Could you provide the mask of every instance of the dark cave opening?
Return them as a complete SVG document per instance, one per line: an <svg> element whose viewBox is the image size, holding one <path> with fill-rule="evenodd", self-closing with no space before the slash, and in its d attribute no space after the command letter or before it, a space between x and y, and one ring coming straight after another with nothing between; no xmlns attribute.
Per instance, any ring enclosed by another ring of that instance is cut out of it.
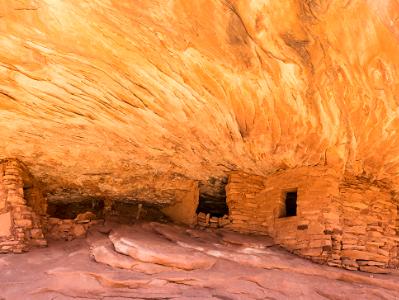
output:
<svg viewBox="0 0 399 300"><path fill-rule="evenodd" d="M294 191L289 191L285 192L284 201L284 206L281 217L287 217L296 216L297 214L297 190L292 190Z"/></svg>
<svg viewBox="0 0 399 300"><path fill-rule="evenodd" d="M155 205L148 203L146 203L135 201L112 200L109 208L105 213L105 218L110 219L116 222L124 224L132 224L140 220L153 221L164 222L168 221L167 217L161 212L161 208Z"/></svg>
<svg viewBox="0 0 399 300"><path fill-rule="evenodd" d="M227 177L219 178L214 177L210 177L206 184L200 184L200 188L199 203L196 212L198 214L203 213L212 217L220 218L224 216L229 215L229 211L226 200L226 186L228 181Z"/></svg>
<svg viewBox="0 0 399 300"><path fill-rule="evenodd" d="M65 202L57 201L49 202L47 209L47 214L51 217L62 219L75 219L79 214L84 213L89 211L93 213L98 217L103 217L104 200L102 199L90 198L92 199L85 199L78 202Z"/></svg>
<svg viewBox="0 0 399 300"><path fill-rule="evenodd" d="M205 194L200 194L199 203L196 213L198 214L201 213L210 214L211 217L223 217L224 215L228 215L229 211L228 212L228 207L226 202L226 198L225 194L224 197L219 195L217 196L213 196Z"/></svg>

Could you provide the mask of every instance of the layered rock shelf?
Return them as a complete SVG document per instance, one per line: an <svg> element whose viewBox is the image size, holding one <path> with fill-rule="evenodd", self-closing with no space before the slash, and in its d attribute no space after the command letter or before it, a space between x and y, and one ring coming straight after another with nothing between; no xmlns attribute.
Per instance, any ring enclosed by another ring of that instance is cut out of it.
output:
<svg viewBox="0 0 399 300"><path fill-rule="evenodd" d="M179 190L185 188L184 179L200 181L200 193L215 194L229 171L239 170L251 174L266 176L280 170L305 166L326 165L339 171L376 180L387 180L393 189L398 191L399 175L398 95L399 33L397 18L399 7L396 0L256 1L242 0L226 1L204 0L197 2L179 0L129 1L66 1L32 0L17 1L1 0L0 9L0 158L18 158L26 164L34 176L43 183L44 192L51 201L74 201L83 198L105 196L111 199L137 200L164 205L173 203Z"/></svg>

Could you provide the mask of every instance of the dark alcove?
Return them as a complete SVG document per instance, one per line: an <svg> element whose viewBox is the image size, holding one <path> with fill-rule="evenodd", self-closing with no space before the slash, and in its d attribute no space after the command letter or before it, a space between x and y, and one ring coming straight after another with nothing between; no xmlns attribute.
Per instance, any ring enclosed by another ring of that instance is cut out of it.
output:
<svg viewBox="0 0 399 300"><path fill-rule="evenodd" d="M228 207L226 201L226 196L213 196L205 194L201 194L199 200L199 204L197 210L197 214L202 212L203 213L207 214L209 213L211 217L223 217L224 215L228 215Z"/></svg>
<svg viewBox="0 0 399 300"><path fill-rule="evenodd" d="M284 208L280 217L287 217L296 216L297 214L297 190L292 190L294 191L289 191L285 192L284 201Z"/></svg>
<svg viewBox="0 0 399 300"><path fill-rule="evenodd" d="M75 219L78 214L84 213L89 211L95 213L98 217L102 217L103 210L104 206L104 202L103 199L98 199L92 198L94 199L86 199L76 202L66 202L56 201L48 203L47 212L49 216L61 219Z"/></svg>

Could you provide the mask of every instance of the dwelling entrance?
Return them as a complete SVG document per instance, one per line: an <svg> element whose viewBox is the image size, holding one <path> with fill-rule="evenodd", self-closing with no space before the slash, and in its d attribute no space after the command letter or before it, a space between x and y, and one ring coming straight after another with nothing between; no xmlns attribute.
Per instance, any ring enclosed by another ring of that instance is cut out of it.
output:
<svg viewBox="0 0 399 300"><path fill-rule="evenodd" d="M208 214L212 217L218 217L216 218L222 217L226 215L228 215L228 209L226 201L226 197L225 195L221 197L217 196L213 196L205 194L201 194L199 200L199 204L197 210L197 214L201 213Z"/></svg>
<svg viewBox="0 0 399 300"><path fill-rule="evenodd" d="M296 216L297 214L297 190L295 189L296 190L292 190L284 192L283 206L281 212L280 217L287 217Z"/></svg>
<svg viewBox="0 0 399 300"><path fill-rule="evenodd" d="M219 189L211 194L207 191L200 192L199 199L199 203L196 211L197 215L197 224L203 227L211 227L215 228L222 227L229 223L229 210L226 201L226 197L225 184L221 184Z"/></svg>

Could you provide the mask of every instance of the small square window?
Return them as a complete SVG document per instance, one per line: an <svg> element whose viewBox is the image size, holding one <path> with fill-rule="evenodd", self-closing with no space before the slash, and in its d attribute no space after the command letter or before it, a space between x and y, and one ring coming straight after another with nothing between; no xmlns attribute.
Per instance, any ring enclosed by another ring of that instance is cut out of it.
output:
<svg viewBox="0 0 399 300"><path fill-rule="evenodd" d="M297 214L297 190L291 190L293 191L288 191L284 193L284 206L280 217L287 217L296 216Z"/></svg>

